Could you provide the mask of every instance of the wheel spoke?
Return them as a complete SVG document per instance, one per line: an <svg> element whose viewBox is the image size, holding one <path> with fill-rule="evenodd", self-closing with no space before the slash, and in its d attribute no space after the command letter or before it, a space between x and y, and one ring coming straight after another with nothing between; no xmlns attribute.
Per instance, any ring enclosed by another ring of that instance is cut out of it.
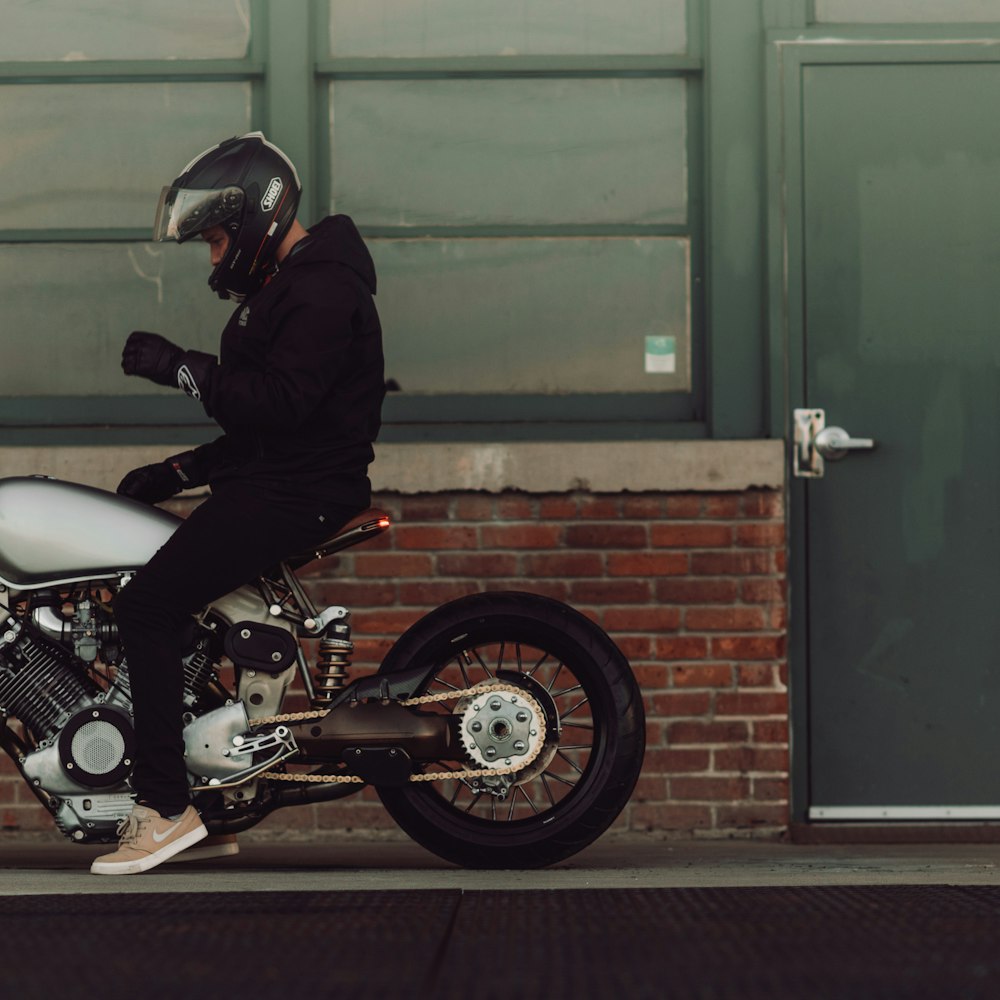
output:
<svg viewBox="0 0 1000 1000"><path fill-rule="evenodd" d="M575 787L576 782L570 780L551 771L547 770L543 774L570 787Z"/></svg>
<svg viewBox="0 0 1000 1000"><path fill-rule="evenodd" d="M560 752L563 751L591 750L593 746L592 744L564 745L560 744L559 747Z"/></svg>
<svg viewBox="0 0 1000 1000"><path fill-rule="evenodd" d="M550 802L553 807L556 805L556 801L549 786L546 775L547 774L543 773L540 776L543 787Z"/></svg>
<svg viewBox="0 0 1000 1000"><path fill-rule="evenodd" d="M507 821L509 822L513 820L514 813L516 806L516 786L514 792L511 796L511 802L507 817Z"/></svg>
<svg viewBox="0 0 1000 1000"><path fill-rule="evenodd" d="M466 688L470 688L472 684L467 673L465 665L462 656L457 656L456 660L462 675Z"/></svg>
<svg viewBox="0 0 1000 1000"><path fill-rule="evenodd" d="M505 642L501 642L500 645L496 669L496 673L499 673L502 668L505 649Z"/></svg>
<svg viewBox="0 0 1000 1000"><path fill-rule="evenodd" d="M462 689L454 685L449 682L444 680L439 676L434 679L433 683L439 684L448 688L455 691L461 691Z"/></svg>
<svg viewBox="0 0 1000 1000"><path fill-rule="evenodd" d="M488 677L492 679L494 675L490 671L478 650L474 648L473 652L476 659Z"/></svg>
<svg viewBox="0 0 1000 1000"><path fill-rule="evenodd" d="M570 709L560 715L560 721L565 720L570 715L589 702L589 699L585 697Z"/></svg>
<svg viewBox="0 0 1000 1000"><path fill-rule="evenodd" d="M582 689L582 684L578 684L558 692L552 693L553 699L563 697L569 694Z"/></svg>
<svg viewBox="0 0 1000 1000"><path fill-rule="evenodd" d="M561 661L558 667L552 677L549 684L546 689L550 694L555 682L562 670L564 665Z"/></svg>
<svg viewBox="0 0 1000 1000"><path fill-rule="evenodd" d="M471 794L471 800L469 804L464 809L464 813L470 813L472 810L478 803L480 797L473 792Z"/></svg>
<svg viewBox="0 0 1000 1000"><path fill-rule="evenodd" d="M519 786L515 786L515 792L519 790L526 801L527 801L534 815L538 815L538 810L533 801L527 793L523 785Z"/></svg>
<svg viewBox="0 0 1000 1000"><path fill-rule="evenodd" d="M542 656L535 665L528 673L527 676L531 677L546 661L549 657L548 652L544 652Z"/></svg>
<svg viewBox="0 0 1000 1000"><path fill-rule="evenodd" d="M580 722L571 720L563 723L564 728L565 727L579 728L594 731L594 726L592 722Z"/></svg>
<svg viewBox="0 0 1000 1000"><path fill-rule="evenodd" d="M519 673L523 673L523 667L521 650L521 646L520 642L515 644L516 656L517 668Z"/></svg>
<svg viewBox="0 0 1000 1000"><path fill-rule="evenodd" d="M583 770L570 758L561 750L557 750L557 755L569 764L578 774L583 775Z"/></svg>
<svg viewBox="0 0 1000 1000"><path fill-rule="evenodd" d="M496 796L490 794L491 810L491 815L492 821L496 821L497 817L496 806Z"/></svg>

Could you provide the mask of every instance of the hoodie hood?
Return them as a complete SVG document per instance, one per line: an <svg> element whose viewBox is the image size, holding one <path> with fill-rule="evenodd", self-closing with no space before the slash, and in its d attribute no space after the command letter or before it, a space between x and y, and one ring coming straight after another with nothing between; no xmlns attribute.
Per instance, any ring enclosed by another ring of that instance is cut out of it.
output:
<svg viewBox="0 0 1000 1000"><path fill-rule="evenodd" d="M340 214L328 217L309 229L309 236L296 245L283 263L284 268L300 263L333 262L349 267L362 279L373 295L376 291L376 274L372 258L352 219L348 215Z"/></svg>

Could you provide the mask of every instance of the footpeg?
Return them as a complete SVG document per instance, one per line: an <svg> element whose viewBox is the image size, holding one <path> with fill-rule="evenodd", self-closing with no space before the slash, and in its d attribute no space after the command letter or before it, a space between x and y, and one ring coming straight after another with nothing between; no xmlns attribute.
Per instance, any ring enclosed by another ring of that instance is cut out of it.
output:
<svg viewBox="0 0 1000 1000"><path fill-rule="evenodd" d="M283 725L268 733L253 733L236 735L232 739L233 747L222 750L223 755L231 758L274 749L276 747L290 745L294 748L295 744L287 727Z"/></svg>
<svg viewBox="0 0 1000 1000"><path fill-rule="evenodd" d="M287 726L279 726L268 733L242 733L232 737L232 747L223 749L221 754L233 761L245 757L249 765L243 769L227 775L223 778L213 777L203 784L193 786L193 791L222 790L239 786L251 780L263 772L298 753L298 748ZM252 764L254 754L269 752L268 759Z"/></svg>

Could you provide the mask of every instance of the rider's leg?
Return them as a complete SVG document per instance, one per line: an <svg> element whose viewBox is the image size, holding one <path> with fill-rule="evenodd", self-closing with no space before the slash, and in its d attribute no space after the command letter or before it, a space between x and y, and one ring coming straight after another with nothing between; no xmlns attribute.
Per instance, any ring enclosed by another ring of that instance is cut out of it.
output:
<svg viewBox="0 0 1000 1000"><path fill-rule="evenodd" d="M164 816L173 816L187 808L189 796L182 737L183 683L182 655L186 631L192 627L192 615L216 599L238 588L287 556L322 541L357 512L354 508L327 508L320 513L315 505L278 500L248 491L233 490L209 498L190 515L143 569L115 597L114 608L127 660L132 691L137 751L132 781L140 800Z"/></svg>

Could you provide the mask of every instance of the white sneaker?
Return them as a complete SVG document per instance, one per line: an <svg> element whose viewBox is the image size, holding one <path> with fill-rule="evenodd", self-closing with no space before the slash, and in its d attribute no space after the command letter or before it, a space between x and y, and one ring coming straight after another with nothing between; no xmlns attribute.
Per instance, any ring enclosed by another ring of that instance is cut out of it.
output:
<svg viewBox="0 0 1000 1000"><path fill-rule="evenodd" d="M203 839L207 836L207 831L197 811L191 805L176 819L165 818L151 808L136 804L129 815L123 818L117 827L120 840L118 851L99 857L92 862L91 873L106 875L136 874L149 870Z"/></svg>

